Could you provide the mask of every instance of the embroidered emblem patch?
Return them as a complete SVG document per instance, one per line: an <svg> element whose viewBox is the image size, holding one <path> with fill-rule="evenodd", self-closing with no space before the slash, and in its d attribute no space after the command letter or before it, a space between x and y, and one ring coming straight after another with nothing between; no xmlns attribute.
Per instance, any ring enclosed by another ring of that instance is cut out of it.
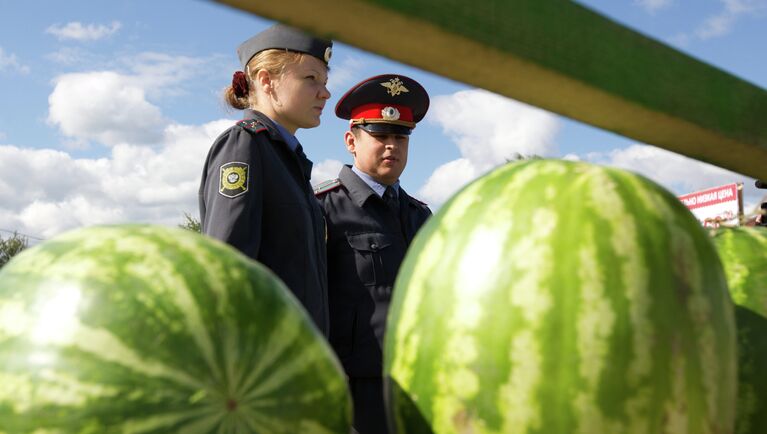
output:
<svg viewBox="0 0 767 434"><path fill-rule="evenodd" d="M248 191L248 184L249 166L247 163L237 162L230 162L220 166L220 174L219 193L226 197L233 198L243 194Z"/></svg>
<svg viewBox="0 0 767 434"><path fill-rule="evenodd" d="M332 56L332 47L327 47L324 53L324 57L325 63L328 63L330 60Z"/></svg>
<svg viewBox="0 0 767 434"><path fill-rule="evenodd" d="M398 95L404 92L409 92L409 90L405 87L403 83L399 77L395 77L386 82L380 83L383 86L387 88L387 93L393 97Z"/></svg>

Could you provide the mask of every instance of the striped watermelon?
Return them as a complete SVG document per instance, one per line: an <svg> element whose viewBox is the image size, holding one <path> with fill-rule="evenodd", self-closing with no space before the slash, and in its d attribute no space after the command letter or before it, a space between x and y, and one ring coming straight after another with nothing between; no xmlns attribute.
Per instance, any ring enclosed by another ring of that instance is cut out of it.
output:
<svg viewBox="0 0 767 434"><path fill-rule="evenodd" d="M222 243L182 229L143 225L94 227L70 232L21 253L0 271L0 433L338 433L350 430L351 406L342 369L330 349L291 294L271 272Z"/></svg>
<svg viewBox="0 0 767 434"><path fill-rule="evenodd" d="M688 210L671 194L646 179L624 171L575 162L540 160L505 165L471 184L454 197L422 228L405 260L396 283L385 342L385 371L390 423L401 433L436 433L657 434L730 434L733 428L736 379L735 328L732 303L727 292L724 273L711 240Z"/></svg>
<svg viewBox="0 0 767 434"><path fill-rule="evenodd" d="M714 240L723 263L731 295L736 307L736 317L738 340L738 400L736 422L736 432L740 434L761 434L767 432L767 376L764 371L767 366L767 229L759 228L723 228L714 232Z"/></svg>

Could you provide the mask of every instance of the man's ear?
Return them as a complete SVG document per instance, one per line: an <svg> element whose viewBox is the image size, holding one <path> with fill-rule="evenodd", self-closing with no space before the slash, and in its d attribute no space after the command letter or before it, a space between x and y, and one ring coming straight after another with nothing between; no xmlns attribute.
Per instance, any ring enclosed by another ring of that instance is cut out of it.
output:
<svg viewBox="0 0 767 434"><path fill-rule="evenodd" d="M344 140L348 152L356 157L356 138L354 134L350 131L346 131L344 135Z"/></svg>

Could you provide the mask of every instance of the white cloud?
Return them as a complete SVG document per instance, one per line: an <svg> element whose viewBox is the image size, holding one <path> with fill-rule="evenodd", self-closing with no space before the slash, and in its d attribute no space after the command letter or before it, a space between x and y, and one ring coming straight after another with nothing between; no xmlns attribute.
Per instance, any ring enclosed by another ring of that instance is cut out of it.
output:
<svg viewBox="0 0 767 434"><path fill-rule="evenodd" d="M440 166L434 171L425 184L419 191L419 197L423 198L432 206L437 207L445 202L460 189L467 184L481 175L474 164L466 158L461 158L449 162Z"/></svg>
<svg viewBox="0 0 767 434"><path fill-rule="evenodd" d="M98 40L110 36L118 31L122 27L121 23L117 21L113 21L110 25L96 24L92 24L84 25L79 22L70 22L64 25L55 24L46 29L46 33L50 34L61 40L92 41Z"/></svg>
<svg viewBox="0 0 767 434"><path fill-rule="evenodd" d="M700 40L705 40L722 36L728 33L736 20L737 15L725 11L725 12L719 14L708 18L696 29L695 34Z"/></svg>
<svg viewBox="0 0 767 434"><path fill-rule="evenodd" d="M151 52L143 52L135 56L122 59L121 61L132 73L130 77L133 84L143 89L151 96L158 97L171 96L183 94L182 85L194 77L204 74L207 67L217 59L215 58L195 58L184 56L174 56L163 53Z"/></svg>
<svg viewBox="0 0 767 434"><path fill-rule="evenodd" d="M689 33L682 32L669 39L671 43L681 47L687 47L692 40L704 41L710 39L724 36L729 33L739 20L744 16L759 17L767 8L767 0L720 0L723 7L719 12L706 18L693 32Z"/></svg>
<svg viewBox="0 0 767 434"><path fill-rule="evenodd" d="M676 195L680 195L734 182L744 182L744 202L757 202L763 193L755 188L753 179L707 163L702 162L656 147L640 144L634 144L626 148L613 150L605 153L594 153L583 156L584 160L616 167L639 173L653 180Z"/></svg>
<svg viewBox="0 0 767 434"><path fill-rule="evenodd" d="M11 71L16 72L22 74L27 74L30 72L30 68L28 66L21 64L14 53L6 53L0 45L0 72L7 71Z"/></svg>
<svg viewBox="0 0 767 434"><path fill-rule="evenodd" d="M107 70L65 74L53 79L54 89L49 98L49 112L48 121L59 128L62 134L67 137L71 147L81 147L88 142L93 141L109 146L125 143L142 144L159 142L162 137L163 128L168 122L163 116L159 107L151 101L184 94L186 86L195 85L192 79L206 73L204 66L214 62L215 58L204 59L150 52L144 52L133 56L121 58L118 62L121 72ZM67 62L86 55L80 51L59 52L54 60Z"/></svg>
<svg viewBox="0 0 767 434"><path fill-rule="evenodd" d="M331 93L344 92L356 83L351 83L352 78L356 76L364 67L364 62L359 58L355 56L350 56L345 58L337 65L333 63L329 74L327 87Z"/></svg>
<svg viewBox="0 0 767 434"><path fill-rule="evenodd" d="M50 53L45 56L48 60L52 61L58 64L67 66L80 65L93 62L94 56L78 47L63 47L56 51L51 53Z"/></svg>
<svg viewBox="0 0 767 434"><path fill-rule="evenodd" d="M556 147L553 140L559 128L559 122L556 116L545 111L483 90L467 90L450 95L434 97L427 118L439 124L447 136L457 144L462 157L438 167L419 191L418 196L435 206L439 206L456 191L470 181L499 165L519 155L529 156L533 155L548 156L556 154Z"/></svg>
<svg viewBox="0 0 767 434"><path fill-rule="evenodd" d="M667 7L672 4L672 0L635 0L634 3L637 4L648 12L652 13L656 11Z"/></svg>
<svg viewBox="0 0 767 434"><path fill-rule="evenodd" d="M725 7L725 11L734 14L749 14L758 12L767 8L767 1L763 0L721 0Z"/></svg>
<svg viewBox="0 0 767 434"><path fill-rule="evenodd" d="M48 238L68 229L94 224L128 222L145 222L174 225L182 222L184 211L196 217L198 208L197 195L204 159L213 140L225 129L233 124L233 120L219 120L199 126L173 124L166 127L162 134L161 145L155 148L130 144L115 145L109 158L89 159L76 159L64 152L48 149L23 149L12 146L0 146L0 227L14 229L26 234Z"/></svg>
<svg viewBox="0 0 767 434"><path fill-rule="evenodd" d="M344 164L340 161L331 159L327 159L313 166L310 183L314 186L324 181L337 178L340 170Z"/></svg>
<svg viewBox="0 0 767 434"><path fill-rule="evenodd" d="M49 98L49 122L58 126L64 135L80 140L93 140L111 146L123 143L137 143L142 144L156 142L161 139L164 120L159 108L146 100L145 90L137 84L134 78L109 71L66 74L55 78L55 87Z"/></svg>
<svg viewBox="0 0 767 434"><path fill-rule="evenodd" d="M667 40L669 43L678 47L685 48L690 45L691 37L688 33L678 33Z"/></svg>

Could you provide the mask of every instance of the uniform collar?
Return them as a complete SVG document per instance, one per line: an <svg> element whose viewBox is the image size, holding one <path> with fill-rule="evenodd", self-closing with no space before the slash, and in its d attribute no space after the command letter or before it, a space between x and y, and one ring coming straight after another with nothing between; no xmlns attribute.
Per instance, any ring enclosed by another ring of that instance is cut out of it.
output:
<svg viewBox="0 0 767 434"><path fill-rule="evenodd" d="M297 139L274 120L262 113L251 109L245 109L244 114L246 119L255 119L265 127L272 141L278 141L284 143L296 156L302 172L307 181L310 179L313 165L313 162L302 152L297 151L299 144ZM281 131L285 131L284 135Z"/></svg>
<svg viewBox="0 0 767 434"><path fill-rule="evenodd" d="M339 179L346 188L350 196L358 207L362 207L369 197L374 195L378 196L378 194L355 173L350 165L344 165L339 174ZM406 201L409 200L408 195L400 187L397 190L400 197L404 197Z"/></svg>
<svg viewBox="0 0 767 434"><path fill-rule="evenodd" d="M382 197L387 187L387 185L380 183L371 177L371 176L357 168L356 166L352 166L351 170L380 197ZM391 185L397 195L399 190L399 181L397 181Z"/></svg>
<svg viewBox="0 0 767 434"><path fill-rule="evenodd" d="M361 208L370 196L376 195L372 188L365 183L362 179L353 172L350 165L344 165L339 174L339 179L343 185L347 188L351 197L357 206Z"/></svg>
<svg viewBox="0 0 767 434"><path fill-rule="evenodd" d="M298 144L298 140L286 130L281 125L264 114L258 111L250 109L246 109L244 112L244 119L254 119L260 122L265 127L266 127L272 140L278 140L283 142L294 152ZM291 138L295 142L291 144Z"/></svg>
<svg viewBox="0 0 767 434"><path fill-rule="evenodd" d="M296 137L292 134L279 123L273 120L272 121L282 136L285 142L294 153L299 144L299 142Z"/></svg>

